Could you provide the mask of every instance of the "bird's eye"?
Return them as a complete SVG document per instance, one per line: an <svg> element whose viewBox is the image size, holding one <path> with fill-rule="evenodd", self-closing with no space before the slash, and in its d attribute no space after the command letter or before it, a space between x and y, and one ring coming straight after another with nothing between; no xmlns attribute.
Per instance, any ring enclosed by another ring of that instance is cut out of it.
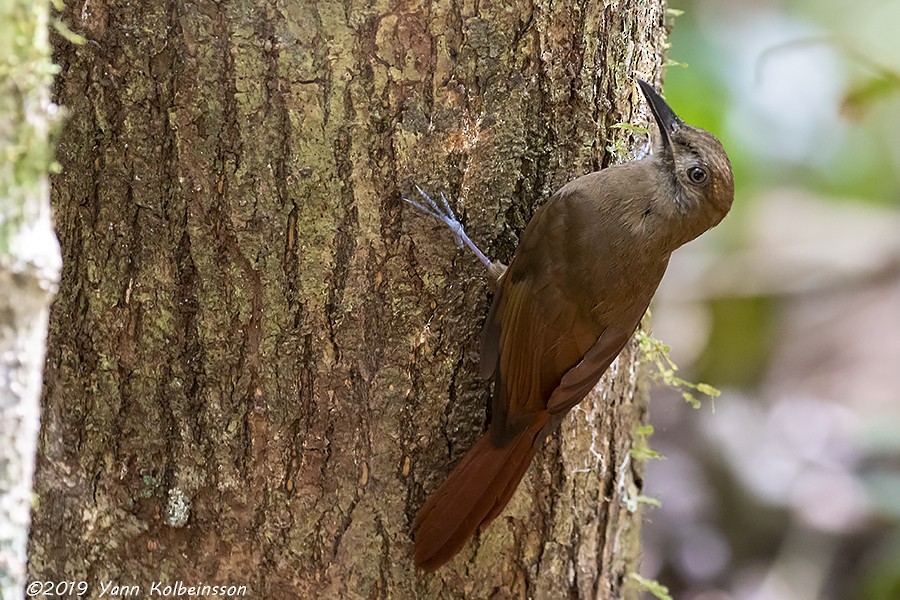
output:
<svg viewBox="0 0 900 600"><path fill-rule="evenodd" d="M703 168L694 166L688 169L687 174L689 181L695 184L701 184L706 181L708 176L707 171Z"/></svg>

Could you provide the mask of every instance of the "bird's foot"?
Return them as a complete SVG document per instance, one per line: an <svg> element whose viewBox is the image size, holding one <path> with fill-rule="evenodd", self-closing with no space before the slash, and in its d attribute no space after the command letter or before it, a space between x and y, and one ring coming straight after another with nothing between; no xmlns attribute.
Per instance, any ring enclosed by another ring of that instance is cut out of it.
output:
<svg viewBox="0 0 900 600"><path fill-rule="evenodd" d="M456 245L460 247L467 246L487 268L491 268L492 263L484 254L471 240L465 232L462 225L455 215L443 192L440 195L440 205L427 194L416 184L417 190L427 203L427 206L413 200L403 197L402 199L419 210L442 222L448 226L453 234Z"/></svg>
<svg viewBox="0 0 900 600"><path fill-rule="evenodd" d="M644 158L649 155L652 148L652 143L649 139L636 151L634 160L640 160Z"/></svg>

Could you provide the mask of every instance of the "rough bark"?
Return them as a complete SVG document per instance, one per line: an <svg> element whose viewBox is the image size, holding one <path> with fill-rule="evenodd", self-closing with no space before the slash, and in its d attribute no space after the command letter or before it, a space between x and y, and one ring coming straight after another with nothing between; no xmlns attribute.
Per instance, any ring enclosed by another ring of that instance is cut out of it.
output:
<svg viewBox="0 0 900 600"><path fill-rule="evenodd" d="M38 438L40 393L50 304L59 278L60 250L53 232L50 217L48 172L52 155L49 133L54 121L55 108L50 102L50 86L52 75L48 29L49 5L45 2L17 0L0 4L0 186L0 600L22 599L26 573L26 548L30 521L35 454Z"/></svg>
<svg viewBox="0 0 900 600"><path fill-rule="evenodd" d="M490 385L477 377L478 334L490 299L480 264L455 248L447 232L404 207L399 199L417 184L456 199L470 235L494 258L508 260L534 208L567 180L617 160L643 138L613 124L647 122L632 79L655 76L664 39L662 5L655 2L500 2L368 3L253 0L218 2L69 1L65 16L90 41L79 48L59 42L59 97L73 115L61 141L62 172L53 189L65 261L60 297L52 316L36 514L30 562L32 577L81 579L139 585L144 593L155 580L248 585L250 597L392 598L623 597L637 558L639 468L627 457L645 408L636 388L636 357L630 346L597 393L578 408L540 454L506 513L447 567L427 577L412 568L410 525L417 508L484 429Z"/></svg>

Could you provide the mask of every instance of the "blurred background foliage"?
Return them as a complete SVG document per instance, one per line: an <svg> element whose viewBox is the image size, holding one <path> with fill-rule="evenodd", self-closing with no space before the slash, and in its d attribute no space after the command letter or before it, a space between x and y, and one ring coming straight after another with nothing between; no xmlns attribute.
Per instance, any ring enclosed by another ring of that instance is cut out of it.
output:
<svg viewBox="0 0 900 600"><path fill-rule="evenodd" d="M685 378L719 386L723 395L694 411L674 390L655 388L650 415L656 431L649 443L666 457L647 464L646 491L662 503L646 512L644 576L664 583L677 600L900 600L900 52L900 0L672 0L673 22L664 94L681 117L718 135L730 154L737 179L734 211L717 229L676 253L653 308L653 335L672 345L671 355Z"/></svg>

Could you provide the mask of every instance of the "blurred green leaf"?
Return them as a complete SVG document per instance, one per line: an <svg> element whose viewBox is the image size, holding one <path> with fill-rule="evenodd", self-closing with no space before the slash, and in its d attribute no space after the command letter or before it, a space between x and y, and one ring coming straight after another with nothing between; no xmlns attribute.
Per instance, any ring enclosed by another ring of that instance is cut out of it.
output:
<svg viewBox="0 0 900 600"><path fill-rule="evenodd" d="M900 596L900 531L896 530L881 543L870 549L864 563L867 567L859 580L858 591L853 597L862 600L897 600Z"/></svg>
<svg viewBox="0 0 900 600"><path fill-rule="evenodd" d="M773 339L775 300L763 297L716 298L709 303L712 320L709 342L697 362L698 376L704 380L716 381L718 385L752 388L757 385L767 365Z"/></svg>
<svg viewBox="0 0 900 600"><path fill-rule="evenodd" d="M891 94L900 92L900 77L892 74L884 73L863 80L848 89L844 96L841 107L841 113L850 118L858 119L876 102Z"/></svg>

